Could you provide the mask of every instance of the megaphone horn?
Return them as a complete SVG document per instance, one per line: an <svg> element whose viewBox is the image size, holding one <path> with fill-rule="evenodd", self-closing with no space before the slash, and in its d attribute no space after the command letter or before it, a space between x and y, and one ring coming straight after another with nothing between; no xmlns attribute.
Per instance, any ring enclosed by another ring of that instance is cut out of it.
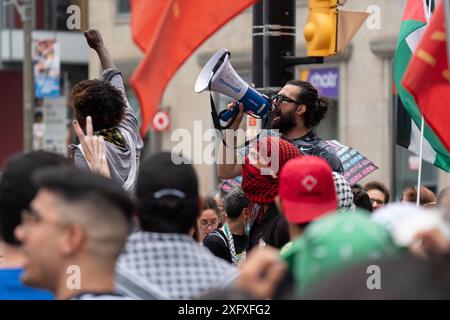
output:
<svg viewBox="0 0 450 320"><path fill-rule="evenodd" d="M230 62L231 55L229 51L223 48L216 52L209 60L203 68L198 77L195 86L195 91L199 93L205 91L206 89L223 94L243 104L245 112L260 117L264 117L268 112L272 110L272 103L260 93L246 83L235 71ZM233 117L238 111L237 107L232 110L225 110L219 114L220 120L227 121Z"/></svg>

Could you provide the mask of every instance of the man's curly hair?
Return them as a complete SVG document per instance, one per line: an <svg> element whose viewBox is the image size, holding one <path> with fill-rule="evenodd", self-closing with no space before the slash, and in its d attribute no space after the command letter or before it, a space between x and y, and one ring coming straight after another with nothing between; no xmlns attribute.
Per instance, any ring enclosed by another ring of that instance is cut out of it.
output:
<svg viewBox="0 0 450 320"><path fill-rule="evenodd" d="M70 106L74 109L76 119L84 130L85 129L86 116L92 116L93 127L94 131L115 127L117 127L124 117L126 106L125 100L120 90L116 88L107 81L105 80L85 80L75 85L72 90Z"/></svg>

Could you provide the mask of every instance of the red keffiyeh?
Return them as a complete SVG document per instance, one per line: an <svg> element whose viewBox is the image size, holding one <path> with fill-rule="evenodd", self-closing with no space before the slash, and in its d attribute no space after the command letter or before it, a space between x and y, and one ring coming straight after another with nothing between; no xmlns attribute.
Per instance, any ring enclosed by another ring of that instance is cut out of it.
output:
<svg viewBox="0 0 450 320"><path fill-rule="evenodd" d="M298 149L291 143L283 139L276 137L267 137L260 140L256 145L257 155L253 152L254 156L253 159L248 156L245 158L245 162L242 169L242 188L249 200L255 203L259 203L264 204L269 203L273 203L278 191L278 173L287 161L302 155ZM261 174L261 167L270 168L272 164L275 170L272 175L266 174ZM271 161L263 161L267 159L278 160L278 167ZM269 163L263 166L262 163Z"/></svg>

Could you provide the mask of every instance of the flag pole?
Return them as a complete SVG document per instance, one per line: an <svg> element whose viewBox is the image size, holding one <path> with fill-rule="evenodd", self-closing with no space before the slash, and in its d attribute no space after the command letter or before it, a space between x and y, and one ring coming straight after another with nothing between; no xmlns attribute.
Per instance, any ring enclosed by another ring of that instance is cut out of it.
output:
<svg viewBox="0 0 450 320"><path fill-rule="evenodd" d="M420 205L420 195L421 185L422 167L423 149L424 129L424 118L422 115L421 120L421 128L420 133L421 131L420 140L419 160L418 180L417 185L417 193L416 206L419 207Z"/></svg>
<svg viewBox="0 0 450 320"><path fill-rule="evenodd" d="M418 179L417 184L417 193L416 206L419 207L420 205L421 183L423 156L423 150L424 128L424 118L422 114L421 121L420 140L419 161ZM427 26L429 23L431 18L432 8L433 4L434 6L434 1L430 0L428 2L427 15L426 13ZM443 0L446 2L446 6L450 0Z"/></svg>

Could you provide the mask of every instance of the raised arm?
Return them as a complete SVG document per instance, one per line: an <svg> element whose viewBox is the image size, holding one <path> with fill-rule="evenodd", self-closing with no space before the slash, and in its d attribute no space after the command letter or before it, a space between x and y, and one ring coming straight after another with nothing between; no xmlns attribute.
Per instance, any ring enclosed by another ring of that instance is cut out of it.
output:
<svg viewBox="0 0 450 320"><path fill-rule="evenodd" d="M110 54L108 50L104 44L101 34L98 30L89 30L84 33L86 38L88 45L97 53L102 66L103 70L110 69L117 69L114 63L111 58Z"/></svg>
<svg viewBox="0 0 450 320"><path fill-rule="evenodd" d="M225 130L224 135L224 139L227 146L232 146L232 148L226 147L221 143L219 147L219 159L217 159L217 173L220 178L224 179L228 179L233 178L242 174L242 165L237 162L236 150L234 148L235 145L234 134L232 134L232 130ZM238 115L229 129L238 129L239 125L242 120L244 112L242 104L239 104L239 110L240 110ZM227 107L229 109L233 108L234 104L230 103ZM230 159L231 157L232 159L231 163L227 163L226 159Z"/></svg>
<svg viewBox="0 0 450 320"><path fill-rule="evenodd" d="M116 88L122 92L126 105L125 115L119 127L129 132L135 142L137 150L139 151L143 148L143 142L139 133L139 126L137 118L127 99L126 92L121 75L113 61L108 50L103 41L101 34L98 30L87 30L84 34L88 44L98 55L103 71L103 79L108 81Z"/></svg>

